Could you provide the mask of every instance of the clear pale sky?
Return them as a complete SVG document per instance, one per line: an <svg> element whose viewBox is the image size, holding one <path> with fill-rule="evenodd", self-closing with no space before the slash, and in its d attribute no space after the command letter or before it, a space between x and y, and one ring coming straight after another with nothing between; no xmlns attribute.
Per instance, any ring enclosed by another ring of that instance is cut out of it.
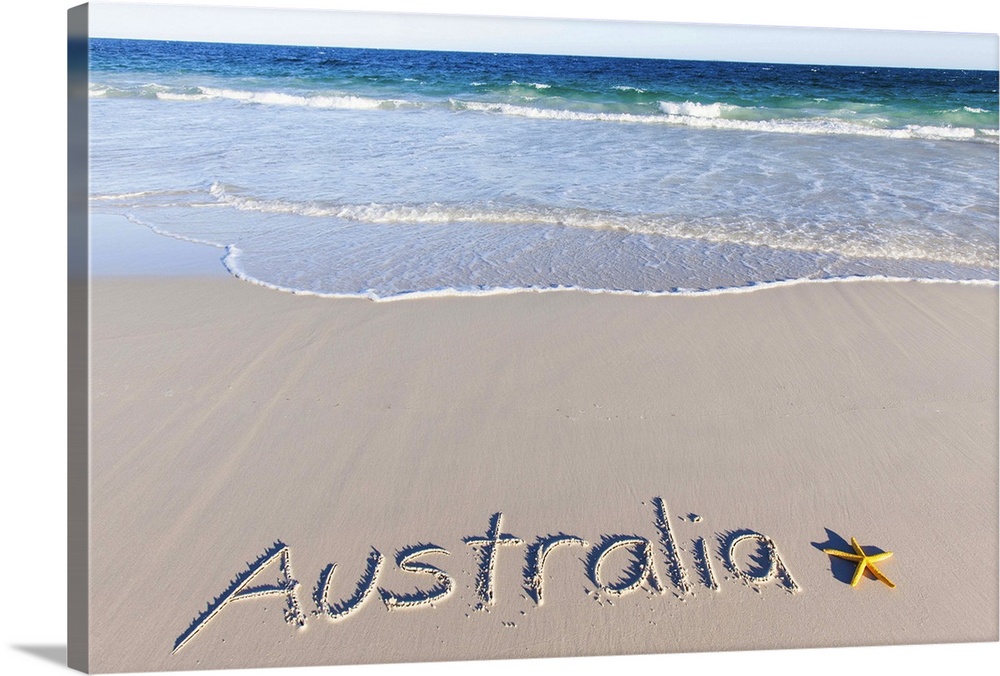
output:
<svg viewBox="0 0 1000 676"><path fill-rule="evenodd" d="M989 34L692 24L650 22L406 14L267 9L259 7L235 7L107 3L91 3L91 36L329 46L521 52L716 60L919 67L998 69L997 36Z"/></svg>

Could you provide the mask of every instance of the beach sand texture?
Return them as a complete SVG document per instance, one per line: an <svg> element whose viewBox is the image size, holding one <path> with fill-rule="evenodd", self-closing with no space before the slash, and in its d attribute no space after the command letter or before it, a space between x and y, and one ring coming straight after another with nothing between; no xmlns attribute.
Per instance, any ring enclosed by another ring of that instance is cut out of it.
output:
<svg viewBox="0 0 1000 676"><path fill-rule="evenodd" d="M985 286L865 281L810 284L710 297L626 297L565 292L387 302L293 296L220 276L96 278L92 288L91 670L116 671L998 640L997 288ZM280 559L290 566L301 627L286 622L286 594L227 602L172 652L250 562L279 551L252 584L281 579ZM823 554L822 548L848 549L851 536L870 549L894 552L879 568L898 586L892 590L868 575L852 589L853 564ZM348 607L365 573L378 575L347 617L328 617ZM531 581L543 558L541 592ZM409 597L416 607L388 607Z"/></svg>

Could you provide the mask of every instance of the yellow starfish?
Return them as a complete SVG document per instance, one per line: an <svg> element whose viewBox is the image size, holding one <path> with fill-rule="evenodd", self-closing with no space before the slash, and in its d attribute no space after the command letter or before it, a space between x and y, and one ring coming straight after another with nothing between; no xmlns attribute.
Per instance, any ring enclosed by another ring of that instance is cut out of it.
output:
<svg viewBox="0 0 1000 676"><path fill-rule="evenodd" d="M877 579L882 581L891 588L895 588L895 584L888 579L874 564L892 556L892 552L886 552L870 555L866 554L856 539L852 537L850 542L856 553L845 552L832 549L823 549L824 552L830 555L857 562L857 566L851 582L852 587L857 585L863 576L865 569L870 570Z"/></svg>

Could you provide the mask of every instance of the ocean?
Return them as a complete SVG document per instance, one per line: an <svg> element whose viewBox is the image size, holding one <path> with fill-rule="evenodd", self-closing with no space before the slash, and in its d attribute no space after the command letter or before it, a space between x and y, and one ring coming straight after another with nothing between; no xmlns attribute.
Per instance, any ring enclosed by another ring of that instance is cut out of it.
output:
<svg viewBox="0 0 1000 676"><path fill-rule="evenodd" d="M643 294L720 293L804 280L895 278L991 284L998 280L998 72L796 65L92 39L90 43L90 202L93 213L121 214L162 234L219 247L219 264L243 279L286 291L379 299L560 289Z"/></svg>

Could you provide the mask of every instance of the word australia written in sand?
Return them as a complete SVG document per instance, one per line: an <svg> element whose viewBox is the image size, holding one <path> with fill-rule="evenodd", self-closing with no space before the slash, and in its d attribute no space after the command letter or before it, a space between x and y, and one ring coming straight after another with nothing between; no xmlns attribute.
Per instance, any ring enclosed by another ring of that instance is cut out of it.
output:
<svg viewBox="0 0 1000 676"><path fill-rule="evenodd" d="M722 581L730 581L758 592L767 584L794 594L800 590L772 538L750 529L731 530L714 534L716 552L703 535L692 540L692 573L683 559L663 499L652 499L654 536L650 538L637 534L603 534L592 541L563 532L538 536L532 541L502 531L502 512L491 515L485 533L464 538L463 543L475 557L473 611L487 611L499 602L495 590L499 557L508 555L503 550L519 551L523 554L522 586L527 596L537 607L545 603L546 568L557 558L565 559L555 565L571 565L572 557L559 557L560 550L576 550L591 587L585 591L599 604L641 590L653 595L671 592L680 598L693 596L697 587L720 593ZM273 598L284 599L284 621L301 629L313 618L336 624L356 615L375 598L387 612L435 607L456 594L459 583L440 561L453 552L433 543L417 543L400 548L394 558L399 571L415 575L418 585L411 591L396 590L379 585L387 557L374 547L369 551L363 572L348 597L334 599L337 565L332 562L322 569L311 594L312 609L303 608L302 585L293 575L291 546L277 540L232 580L227 589L214 599L175 640L173 653L185 647L234 601ZM277 581L261 583L266 570L277 571ZM693 514L686 517L695 522L702 520Z"/></svg>

